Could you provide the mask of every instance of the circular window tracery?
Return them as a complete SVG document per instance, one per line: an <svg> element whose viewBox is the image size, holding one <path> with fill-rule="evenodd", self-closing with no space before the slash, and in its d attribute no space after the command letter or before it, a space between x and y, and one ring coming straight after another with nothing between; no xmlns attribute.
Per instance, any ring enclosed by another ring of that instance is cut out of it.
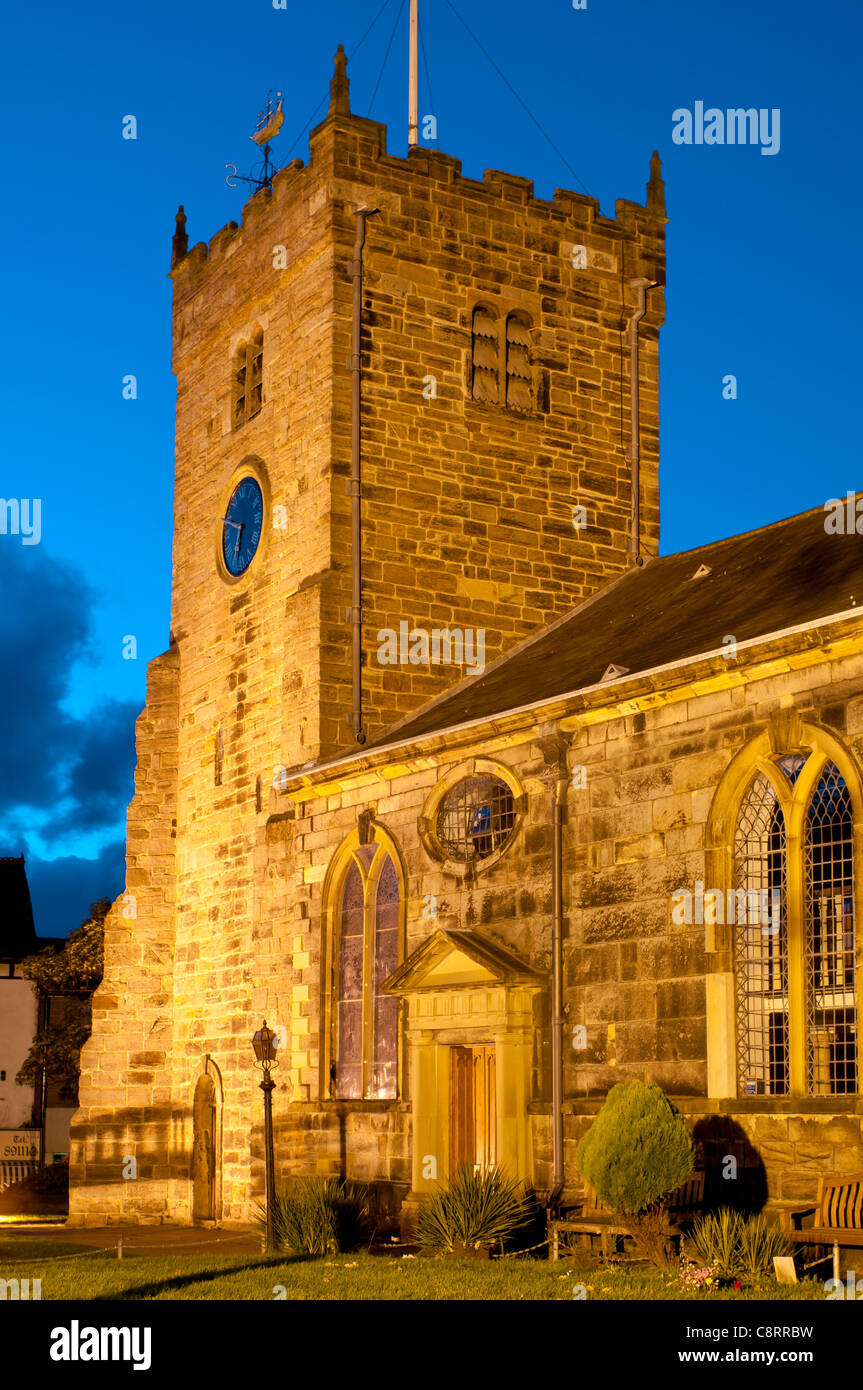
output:
<svg viewBox="0 0 863 1390"><path fill-rule="evenodd" d="M453 786L443 797L436 814L435 833L442 850L454 861L469 863L485 859L502 849L513 834L516 817L516 804L512 789L500 778L492 774L482 774L464 778Z"/></svg>

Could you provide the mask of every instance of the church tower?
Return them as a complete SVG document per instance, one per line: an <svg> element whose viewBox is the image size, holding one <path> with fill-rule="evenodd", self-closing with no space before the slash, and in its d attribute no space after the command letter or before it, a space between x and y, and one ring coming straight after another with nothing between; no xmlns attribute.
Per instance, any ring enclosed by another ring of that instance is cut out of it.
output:
<svg viewBox="0 0 863 1390"><path fill-rule="evenodd" d="M247 201L241 219L189 250L181 208L172 258L174 371L178 379L171 647L149 665L147 705L138 721L136 787L128 818L127 885L106 923L106 968L83 1058L80 1108L73 1131L71 1221L247 1220L261 1174L250 1153L260 1109L250 1040L264 1013L292 1036L291 1075L311 1107L317 1094L314 992L289 1027L277 989L283 960L307 955L317 931L301 899L315 834L296 836L277 794L281 776L379 735L658 549L658 334L664 315L664 199L658 159L654 157L645 206L619 200L615 218L602 217L596 200L564 189L541 201L529 180L494 170L468 180L455 158L415 146L406 159L387 153L385 127L351 114L344 54L338 51L327 118L311 133L309 162L296 159Z"/></svg>

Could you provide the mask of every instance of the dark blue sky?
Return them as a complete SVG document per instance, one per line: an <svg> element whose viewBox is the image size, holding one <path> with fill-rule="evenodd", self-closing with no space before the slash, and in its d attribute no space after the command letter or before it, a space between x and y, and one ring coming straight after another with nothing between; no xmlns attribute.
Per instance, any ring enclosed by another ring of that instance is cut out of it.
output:
<svg viewBox="0 0 863 1390"><path fill-rule="evenodd" d="M42 499L42 542L36 547L0 534L2 685L0 689L0 854L26 851L38 931L51 934L77 926L92 898L121 892L125 804L131 794L134 718L143 703L146 662L167 647L170 600L174 381L170 368L170 245L176 206L185 203L190 241L206 240L242 210L243 190L226 187L225 163L249 167L256 152L247 138L270 87L284 91L286 120L275 147L280 164L308 152L303 126L327 94L336 44L353 53L383 0L274 7L271 0L56 4L8 10L2 116L5 135L7 208L3 224L6 326L2 341L6 434L0 496ZM432 89L421 62L420 112L438 117L438 148L459 157L471 177L492 166L533 178L540 197L575 184L566 163L611 216L618 196L642 201L653 148L662 155L668 207L667 321L661 339L663 551L686 548L803 510L861 484L856 408L859 395L860 60L863 13L859 0L731 0L710 5L684 0L592 0L580 11L568 0L458 0L457 8L566 159L564 164L465 32L447 0L419 0ZM673 144L672 112L701 100L708 107L780 108L781 146L775 157L752 147ZM371 114L389 125L389 149L406 151L406 5ZM392 0L349 67L353 110L367 114L401 0ZM722 400L722 377L738 377L739 399ZM137 376L138 399L121 398L125 375ZM121 138L126 115L137 117L138 140ZM137 660L123 660L123 640L137 640Z"/></svg>

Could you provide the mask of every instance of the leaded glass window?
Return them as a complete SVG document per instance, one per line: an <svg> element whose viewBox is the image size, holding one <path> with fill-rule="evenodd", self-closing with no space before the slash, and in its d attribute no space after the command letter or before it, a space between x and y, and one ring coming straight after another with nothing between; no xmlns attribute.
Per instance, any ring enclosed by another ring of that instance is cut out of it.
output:
<svg viewBox="0 0 863 1390"><path fill-rule="evenodd" d="M786 916L786 839L784 814L772 785L762 773L755 778L739 812L734 850L734 887L738 1036L738 1075L742 1094L786 1095L789 1087L788 1043L788 966ZM779 902L778 921L774 921L773 904Z"/></svg>
<svg viewBox="0 0 863 1390"><path fill-rule="evenodd" d="M855 952L853 832L851 804L848 789L834 762L827 763L813 792L805 823L806 941L809 1093L817 1095L851 1094L857 1091L857 1033Z"/></svg>
<svg viewBox="0 0 863 1390"><path fill-rule="evenodd" d="M857 1026L854 847L852 795L835 761L792 754L776 759L776 773L757 772L739 807L734 844L734 913L726 917L734 934L736 993L738 1082L740 1095L856 1095L859 1085ZM788 839L788 824L803 828Z"/></svg>
<svg viewBox="0 0 863 1390"><path fill-rule="evenodd" d="M398 965L399 907L398 879L392 859L388 855L377 883L374 932L374 1020L372 1094L378 1098L395 1097L397 1077L397 1025L398 999L381 992L381 985Z"/></svg>
<svg viewBox="0 0 863 1390"><path fill-rule="evenodd" d="M511 788L500 778L490 774L485 774L466 778L457 783L443 798L437 816L436 833L440 846L450 858L466 863L486 858L504 846L512 835L515 824L515 800Z"/></svg>
<svg viewBox="0 0 863 1390"><path fill-rule="evenodd" d="M334 960L335 998L331 1075L334 1097L345 1099L394 1099L397 1095L398 1073L398 1000L382 992L383 983L399 964L401 908L398 873L392 855L378 842L356 847L343 878L337 913Z"/></svg>
<svg viewBox="0 0 863 1390"><path fill-rule="evenodd" d="M338 1015L337 1022L338 1044L336 1083L338 1095L345 1098L359 1098L362 1094L362 1028L364 899L362 878L357 864L352 862L345 880L341 909L338 984Z"/></svg>

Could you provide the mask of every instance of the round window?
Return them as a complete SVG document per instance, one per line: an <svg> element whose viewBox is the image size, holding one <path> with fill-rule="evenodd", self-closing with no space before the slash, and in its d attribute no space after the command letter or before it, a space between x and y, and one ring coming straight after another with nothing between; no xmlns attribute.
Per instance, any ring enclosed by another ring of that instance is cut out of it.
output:
<svg viewBox="0 0 863 1390"><path fill-rule="evenodd" d="M512 790L501 778L488 774L465 778L447 792L437 810L436 833L440 846L454 861L469 862L484 859L501 849L512 835L515 824L515 801Z"/></svg>

